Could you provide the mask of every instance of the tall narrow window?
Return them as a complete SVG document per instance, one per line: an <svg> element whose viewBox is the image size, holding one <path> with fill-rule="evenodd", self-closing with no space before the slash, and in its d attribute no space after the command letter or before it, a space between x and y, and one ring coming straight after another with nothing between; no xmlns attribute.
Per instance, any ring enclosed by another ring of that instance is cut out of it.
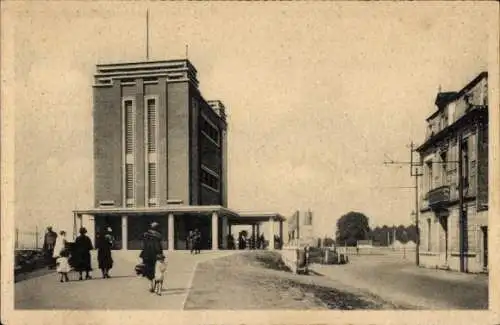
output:
<svg viewBox="0 0 500 325"><path fill-rule="evenodd" d="M158 158L157 154L158 138L158 97L154 95L145 96L144 104L145 110L145 133L144 137L145 141L145 175L146 179L145 196L149 206L156 206L158 202L157 175L157 168Z"/></svg>
<svg viewBox="0 0 500 325"><path fill-rule="evenodd" d="M430 251L431 251L432 247L432 232L431 219L427 219L427 250Z"/></svg>
<svg viewBox="0 0 500 325"><path fill-rule="evenodd" d="M463 170L462 168L462 173L463 185L466 189L469 185L469 151L468 144L467 140L463 141L462 142L462 150L461 155Z"/></svg>
<svg viewBox="0 0 500 325"><path fill-rule="evenodd" d="M124 100L125 124L126 122L125 129L125 152L128 154L132 154L134 150L135 146L135 117L133 106L133 102L130 100Z"/></svg>
<svg viewBox="0 0 500 325"><path fill-rule="evenodd" d="M447 153L448 152L444 151L440 153L441 163L441 184L442 186L447 185Z"/></svg>
<svg viewBox="0 0 500 325"><path fill-rule="evenodd" d="M156 204L157 192L157 171L156 164L154 163L149 163L148 166L148 200L150 205L154 205Z"/></svg>
<svg viewBox="0 0 500 325"><path fill-rule="evenodd" d="M125 187L126 202L127 206L129 206L133 205L134 193L134 169L132 164L126 164L125 171L125 183L126 189Z"/></svg>
<svg viewBox="0 0 500 325"><path fill-rule="evenodd" d="M430 162L427 162L428 180L427 179L428 185L428 191L432 190L433 188L433 166L432 161L428 161Z"/></svg>
<svg viewBox="0 0 500 325"><path fill-rule="evenodd" d="M156 152L157 144L157 139L156 135L157 129L157 119L156 100L152 98L147 99L147 138L148 144L147 142L148 153L152 153Z"/></svg>
<svg viewBox="0 0 500 325"><path fill-rule="evenodd" d="M123 115L123 147L124 157L123 166L124 170L123 175L123 186L125 205L128 206L134 206L135 202L135 178L136 132L136 119L135 104L133 98L125 98L122 103Z"/></svg>

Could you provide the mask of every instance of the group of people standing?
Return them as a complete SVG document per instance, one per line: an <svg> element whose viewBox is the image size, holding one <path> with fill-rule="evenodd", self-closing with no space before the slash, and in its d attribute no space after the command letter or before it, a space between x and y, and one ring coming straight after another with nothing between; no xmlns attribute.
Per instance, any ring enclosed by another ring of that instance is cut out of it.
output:
<svg viewBox="0 0 500 325"><path fill-rule="evenodd" d="M198 228L193 231L189 231L188 237L187 240L188 246L190 250L191 254L199 254L201 251L201 233Z"/></svg>
<svg viewBox="0 0 500 325"><path fill-rule="evenodd" d="M92 279L91 273L92 269L91 262L91 252L94 248L90 239L87 235L87 230L83 227L79 229L79 234L73 242L67 240L65 231L61 230L58 235L53 231L52 227L48 227L45 235L43 248L49 269L55 269L60 275L60 282L69 282L68 274L72 269L79 273L79 280L83 280L83 273L85 273L85 279ZM111 228L108 227L103 235L97 234L96 245L99 269L101 269L103 278L109 278L109 272L113 265L113 260L111 254L111 250L114 244Z"/></svg>

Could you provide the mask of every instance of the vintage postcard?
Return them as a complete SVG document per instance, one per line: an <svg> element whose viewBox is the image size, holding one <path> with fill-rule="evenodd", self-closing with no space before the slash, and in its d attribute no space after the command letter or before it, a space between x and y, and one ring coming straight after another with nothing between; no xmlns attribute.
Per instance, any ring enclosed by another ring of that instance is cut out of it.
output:
<svg viewBox="0 0 500 325"><path fill-rule="evenodd" d="M499 224L500 206L499 121L499 8L497 2L293 2L3 1L1 14L2 130L2 324L135 324L139 322L186 324L490 324L499 323Z"/></svg>

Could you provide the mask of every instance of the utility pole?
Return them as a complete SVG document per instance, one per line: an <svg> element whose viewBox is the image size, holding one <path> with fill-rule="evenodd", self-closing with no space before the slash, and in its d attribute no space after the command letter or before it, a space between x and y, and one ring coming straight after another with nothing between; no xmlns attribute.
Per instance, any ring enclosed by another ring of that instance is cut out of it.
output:
<svg viewBox="0 0 500 325"><path fill-rule="evenodd" d="M411 155L410 164L410 175L415 178L415 215L416 237L416 265L419 266L420 235L419 220L419 199L418 178L424 174L418 171L418 167L420 167L423 165L419 162L415 163L413 161L413 154L416 150L413 140L410 147L410 157ZM413 167L416 167L414 172Z"/></svg>
<svg viewBox="0 0 500 325"><path fill-rule="evenodd" d="M464 197L463 192L464 188L463 179L463 157L462 150L463 152L462 143L462 138L460 132L457 139L458 143L459 152L458 161L458 179L459 201L459 224L460 232L459 230L460 250L460 272L465 272L466 269L465 264L465 248L467 240L466 239L466 231L464 211Z"/></svg>
<svg viewBox="0 0 500 325"><path fill-rule="evenodd" d="M410 146L410 161L402 162L398 162L391 160L387 162L384 162L384 164L391 164L410 165L410 176L414 177L415 181L415 215L416 237L416 264L418 267L420 263L419 260L420 233L419 228L419 199L418 177L423 175L417 168L422 166L422 163L418 161L414 161L413 157L416 147L412 140Z"/></svg>

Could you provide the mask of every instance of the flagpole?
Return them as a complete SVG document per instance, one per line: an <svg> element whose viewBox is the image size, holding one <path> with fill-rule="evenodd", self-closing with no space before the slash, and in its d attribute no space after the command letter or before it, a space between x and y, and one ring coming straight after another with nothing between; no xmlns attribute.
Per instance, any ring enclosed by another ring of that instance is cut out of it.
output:
<svg viewBox="0 0 500 325"><path fill-rule="evenodd" d="M146 16L146 60L149 61L149 9L147 9Z"/></svg>

